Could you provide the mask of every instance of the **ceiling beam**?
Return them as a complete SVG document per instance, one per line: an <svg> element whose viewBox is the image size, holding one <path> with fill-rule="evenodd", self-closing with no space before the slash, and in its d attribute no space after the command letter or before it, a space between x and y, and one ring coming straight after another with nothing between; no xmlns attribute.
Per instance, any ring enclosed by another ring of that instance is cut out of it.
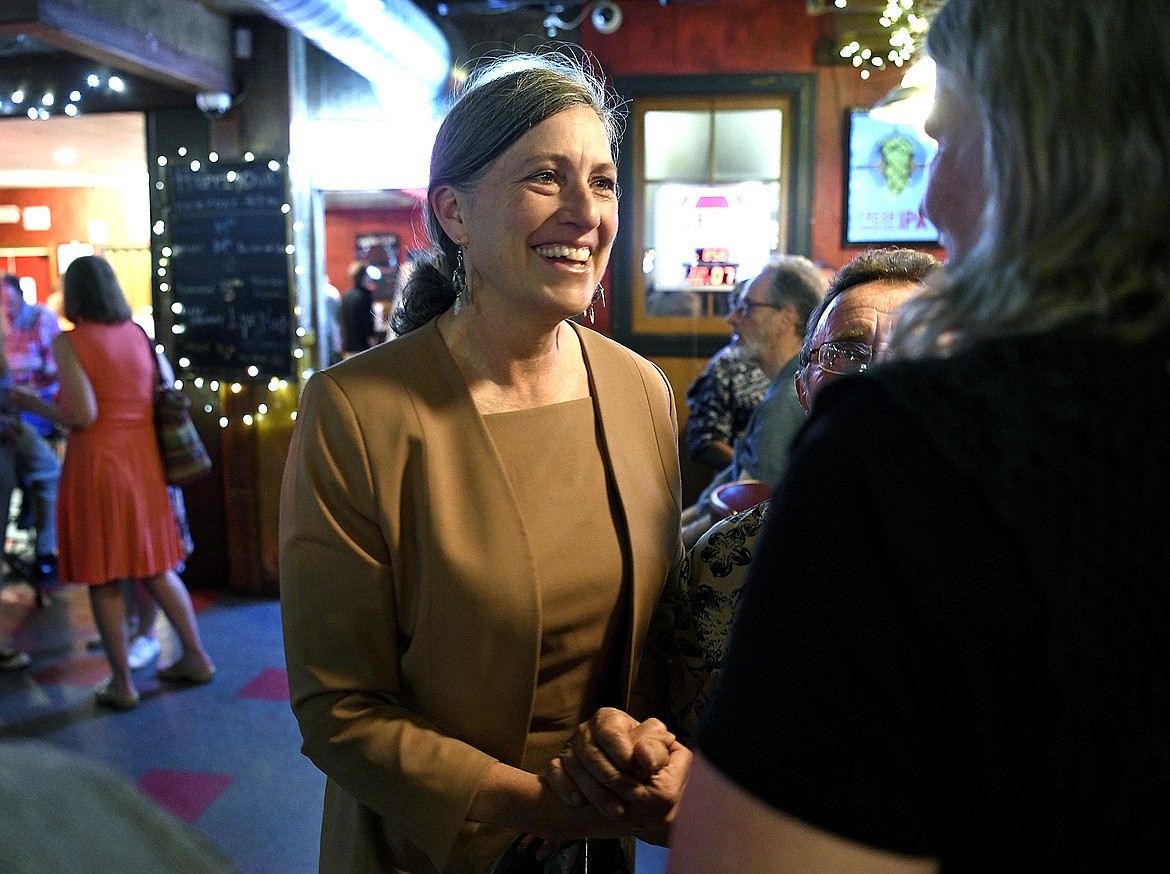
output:
<svg viewBox="0 0 1170 874"><path fill-rule="evenodd" d="M230 20L190 0L6 0L0 9L0 34L23 34L63 50L97 61L166 85L194 93L201 91L235 92L232 64Z"/></svg>

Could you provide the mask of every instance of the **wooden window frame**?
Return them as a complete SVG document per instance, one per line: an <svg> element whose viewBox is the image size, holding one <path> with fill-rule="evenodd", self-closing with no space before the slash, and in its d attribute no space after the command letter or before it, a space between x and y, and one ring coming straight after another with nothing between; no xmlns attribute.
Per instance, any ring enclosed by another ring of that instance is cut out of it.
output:
<svg viewBox="0 0 1170 874"><path fill-rule="evenodd" d="M646 314L645 306L645 282L641 267L641 253L645 230L645 185L641 121L647 111L673 110L780 109L783 113L780 174L779 251L807 255L811 250L815 74L726 75L706 76L659 76L619 78L613 84L630 108L627 131L619 155L619 181L624 192L619 205L620 232L613 252L610 277L613 338L648 356L678 355L709 356L727 342L728 328L722 316L694 317Z"/></svg>

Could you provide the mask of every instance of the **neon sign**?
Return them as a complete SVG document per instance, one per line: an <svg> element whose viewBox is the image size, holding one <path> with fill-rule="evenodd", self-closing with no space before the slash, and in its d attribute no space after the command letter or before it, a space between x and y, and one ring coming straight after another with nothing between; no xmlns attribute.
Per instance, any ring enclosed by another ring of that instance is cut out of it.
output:
<svg viewBox="0 0 1170 874"><path fill-rule="evenodd" d="M696 264L683 264L686 271L684 283L686 287L718 288L728 290L735 286L738 265L728 263L729 252L727 248L704 247L695 249Z"/></svg>

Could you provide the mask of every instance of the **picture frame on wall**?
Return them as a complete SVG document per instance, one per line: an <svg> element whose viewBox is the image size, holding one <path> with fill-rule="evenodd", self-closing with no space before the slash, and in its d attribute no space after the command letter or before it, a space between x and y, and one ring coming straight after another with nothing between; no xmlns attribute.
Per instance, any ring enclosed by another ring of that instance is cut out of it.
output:
<svg viewBox="0 0 1170 874"><path fill-rule="evenodd" d="M921 210L930 168L936 149L934 141L913 125L892 124L872 118L866 108L852 108L847 111L846 128L847 135L842 240L844 247L889 244L938 244L938 232Z"/></svg>
<svg viewBox="0 0 1170 874"><path fill-rule="evenodd" d="M398 233L386 232L375 233L362 233L355 235L355 260L360 260L381 268L384 273L397 271L400 258L400 239Z"/></svg>

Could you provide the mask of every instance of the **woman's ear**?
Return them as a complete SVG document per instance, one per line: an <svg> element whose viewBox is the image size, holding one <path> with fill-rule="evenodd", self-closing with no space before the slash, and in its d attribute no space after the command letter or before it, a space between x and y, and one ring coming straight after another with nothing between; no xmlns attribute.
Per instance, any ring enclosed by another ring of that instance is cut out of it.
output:
<svg viewBox="0 0 1170 874"><path fill-rule="evenodd" d="M461 213L460 195L451 185L440 185L429 194L430 206L440 225L448 236L460 245L466 245L466 234Z"/></svg>

